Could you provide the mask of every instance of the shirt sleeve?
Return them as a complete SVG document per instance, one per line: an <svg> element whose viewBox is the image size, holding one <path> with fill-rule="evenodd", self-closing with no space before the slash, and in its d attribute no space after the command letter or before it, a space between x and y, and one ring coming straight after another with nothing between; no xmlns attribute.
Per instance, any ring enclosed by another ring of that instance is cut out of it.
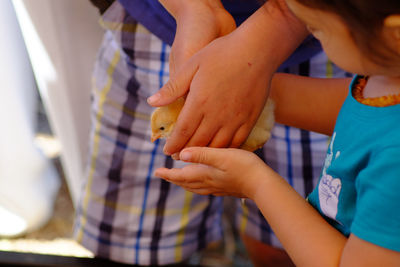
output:
<svg viewBox="0 0 400 267"><path fill-rule="evenodd" d="M367 168L360 172L357 178L356 183L357 197L356 210L351 228L351 232L358 237L364 240L385 248L400 252L400 147L392 147L383 149L370 158Z"/></svg>

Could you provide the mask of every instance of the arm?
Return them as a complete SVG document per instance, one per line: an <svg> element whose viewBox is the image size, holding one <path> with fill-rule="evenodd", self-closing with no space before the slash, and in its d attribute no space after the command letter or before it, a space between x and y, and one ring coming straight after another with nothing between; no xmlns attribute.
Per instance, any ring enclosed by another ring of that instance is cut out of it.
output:
<svg viewBox="0 0 400 267"><path fill-rule="evenodd" d="M257 205L297 266L398 266L400 262L400 253L367 242L351 234L348 239L327 223L320 214L303 199L286 181L266 165L252 153L235 149L225 149L197 148L193 147L181 151L180 158L185 161L198 164L189 165L181 169L157 169L156 175L196 193L202 194L231 195L238 197L248 197L255 201ZM325 133L331 133L339 110L348 92L349 79L317 79L285 74L276 74L272 80L271 91L271 96L277 103L276 113L278 121L284 122L304 128L315 130Z"/></svg>
<svg viewBox="0 0 400 267"><path fill-rule="evenodd" d="M332 227L281 177L261 161L255 154L237 149L222 149L193 147L183 150L180 154L180 158L187 162L202 163L189 165L181 169L158 169L155 174L181 186L195 193L221 195L232 195L238 197L247 197L255 201L257 205L283 245L296 266L339 266L340 256L347 239Z"/></svg>
<svg viewBox="0 0 400 267"><path fill-rule="evenodd" d="M270 0L236 30L225 36L217 39L192 57L169 81L154 97L149 99L149 103L154 106L161 106L172 102L179 97L185 95L190 88L185 105L179 117L174 130L166 145L165 150L166 154L172 154L187 146L238 147L247 137L255 123L266 101L271 76L280 64L286 59L305 37L307 33L303 25L291 13L283 0Z"/></svg>
<svg viewBox="0 0 400 267"><path fill-rule="evenodd" d="M183 150L179 157L187 162L198 163L186 166L182 169L173 169L169 170L163 168L156 170L156 175L183 187L195 193L221 195L231 195L239 197L248 197L254 200L290 256L297 266L400 266L400 253L383 248L362 240L353 235L347 238L326 222L321 215L298 194L286 181L261 161L255 154L237 149L222 149L193 147Z"/></svg>
<svg viewBox="0 0 400 267"><path fill-rule="evenodd" d="M221 36L228 34L236 28L235 22L231 15L225 10L220 0L159 0L160 2L175 19L177 24L177 29L174 42L172 46L169 61L171 75L192 56L199 50L208 44L213 40Z"/></svg>
<svg viewBox="0 0 400 267"><path fill-rule="evenodd" d="M276 103L275 113L276 121L280 123L308 130L330 135L332 134L338 113L348 93L351 79L347 78L334 78L330 79L324 78L313 78L288 74L275 74L272 80L271 87L270 96Z"/></svg>

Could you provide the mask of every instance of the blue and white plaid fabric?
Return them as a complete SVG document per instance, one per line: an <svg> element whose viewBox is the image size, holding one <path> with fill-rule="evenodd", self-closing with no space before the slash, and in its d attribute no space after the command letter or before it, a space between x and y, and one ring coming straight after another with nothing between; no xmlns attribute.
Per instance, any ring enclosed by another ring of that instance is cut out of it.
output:
<svg viewBox="0 0 400 267"><path fill-rule="evenodd" d="M92 108L92 125L88 165L82 191L81 201L76 213L75 236L78 241L98 256L125 263L145 265L167 264L181 262L190 257L193 253L222 238L221 219L223 208L223 201L222 197L204 196L193 194L165 181L152 176L154 170L159 167L181 167L183 163L174 161L162 153L163 141L151 143L149 118L152 110L145 99L156 92L168 79L168 62L170 47L153 35L127 15L119 3L115 2L104 15L101 22L106 31L93 73ZM310 192L318 179L327 147L328 137L280 125L276 125L272 138L265 147L256 153L273 168L286 178L293 187L304 196ZM243 209L238 200L236 221L238 229L254 238L276 246L281 246L256 207L248 201ZM344 73L328 62L324 54L320 54L309 61L284 71L319 77L332 76L343 76Z"/></svg>

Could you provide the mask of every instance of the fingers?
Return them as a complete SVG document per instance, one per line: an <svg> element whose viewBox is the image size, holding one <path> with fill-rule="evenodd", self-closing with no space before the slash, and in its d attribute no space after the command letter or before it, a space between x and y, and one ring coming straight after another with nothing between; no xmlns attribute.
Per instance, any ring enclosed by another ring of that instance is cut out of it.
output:
<svg viewBox="0 0 400 267"><path fill-rule="evenodd" d="M251 128L247 125L242 125L236 132L232 140L230 147L233 148L237 148L241 146L246 140L251 130Z"/></svg>
<svg viewBox="0 0 400 267"><path fill-rule="evenodd" d="M207 166L198 164L188 165L181 169L174 169L160 168L155 171L154 175L184 188L187 190L195 193L204 195L217 193L217 190L211 186L207 185L207 177L211 177L217 170L211 168Z"/></svg>
<svg viewBox="0 0 400 267"><path fill-rule="evenodd" d="M226 148L231 147L231 143L237 131L241 126L242 125L233 125L234 128L230 128L226 127L222 128L214 135L213 140L209 143L208 147L219 148Z"/></svg>
<svg viewBox="0 0 400 267"><path fill-rule="evenodd" d="M201 147L206 146L216 148L225 148L230 146L231 141L240 125L239 126L233 125L225 125L222 127L213 128L215 126L215 120L209 120L203 119L202 123L199 126L195 133L186 145L186 147L200 146Z"/></svg>
<svg viewBox="0 0 400 267"><path fill-rule="evenodd" d="M242 127L240 122L235 121L230 114L226 114L226 112L219 110L218 103L212 105L207 97L203 96L196 91L196 81L192 81L191 90L186 99L186 101L177 121L173 132L167 141L163 152L168 155L180 152L185 147L199 146L222 147L228 147L237 130ZM175 155L174 159L179 159ZM247 135L242 138L245 139Z"/></svg>
<svg viewBox="0 0 400 267"><path fill-rule="evenodd" d="M197 163L208 165L216 168L221 169L224 164L223 163L225 159L227 150L223 149L204 147L190 147L185 149L181 151L180 156L179 154L181 160L186 162Z"/></svg>
<svg viewBox="0 0 400 267"><path fill-rule="evenodd" d="M174 129L170 137L167 141L165 145L163 150L166 155L170 155L175 153L181 151L186 144L190 139L197 129L201 123L203 119L202 115L198 116L196 112L193 113L190 106L185 104L179 116Z"/></svg>
<svg viewBox="0 0 400 267"><path fill-rule="evenodd" d="M209 125L209 124L204 118L201 123L191 138L187 143L185 146L186 147L201 146L199 147L207 146L211 141L218 131L220 129L216 128L216 125Z"/></svg>
<svg viewBox="0 0 400 267"><path fill-rule="evenodd" d="M178 184L182 184L194 182L198 182L197 181L196 177L187 178L187 172L185 168L185 167L181 169L172 168L172 169L163 168L159 168L155 170L154 175L158 177L160 177L168 181Z"/></svg>
<svg viewBox="0 0 400 267"><path fill-rule="evenodd" d="M198 66L194 61L190 61L180 68L159 91L155 94L151 96L147 99L148 104L155 107L162 106L166 105L171 103L180 97L184 96L190 88L190 84L196 72L197 72Z"/></svg>
<svg viewBox="0 0 400 267"><path fill-rule="evenodd" d="M220 196L231 195L239 197L244 197L244 195L233 192L228 193L226 190L226 183L221 184L217 182L215 177L219 177L222 173L220 171L214 168L207 166L199 164L192 164L185 167L181 169L172 169L160 168L155 171L155 176L159 177L178 186L180 186L189 191L198 194L203 195L207 195L211 194L216 196Z"/></svg>

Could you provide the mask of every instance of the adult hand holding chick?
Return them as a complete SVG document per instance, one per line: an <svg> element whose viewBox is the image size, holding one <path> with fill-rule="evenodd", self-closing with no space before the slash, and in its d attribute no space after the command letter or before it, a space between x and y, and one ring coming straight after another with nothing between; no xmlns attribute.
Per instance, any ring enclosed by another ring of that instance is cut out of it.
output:
<svg viewBox="0 0 400 267"><path fill-rule="evenodd" d="M276 70L301 42L307 34L304 25L287 20L287 15L291 15L284 1L268 1L265 8L260 8L247 20L234 31L216 39L195 54L177 68L171 67L174 71L169 80L159 91L148 99L148 103L155 107L164 106L187 94L186 103L171 135L164 148L164 153L169 155L179 152L185 147L199 146L222 147L238 147L244 142L254 125L266 102L272 77ZM289 36L285 42L271 42L271 40L281 40L282 36ZM269 10L280 10L270 17ZM264 19L266 15L270 19Z"/></svg>
<svg viewBox="0 0 400 267"><path fill-rule="evenodd" d="M174 128L179 115L184 105L185 101L183 97L181 97L171 104L157 108L153 112L151 118L151 126L152 132L151 141L153 142L160 138L168 138L171 134ZM271 130L274 124L274 103L272 99L268 99L255 125L244 143L239 148L249 151L253 151L263 146L266 141L271 137Z"/></svg>

